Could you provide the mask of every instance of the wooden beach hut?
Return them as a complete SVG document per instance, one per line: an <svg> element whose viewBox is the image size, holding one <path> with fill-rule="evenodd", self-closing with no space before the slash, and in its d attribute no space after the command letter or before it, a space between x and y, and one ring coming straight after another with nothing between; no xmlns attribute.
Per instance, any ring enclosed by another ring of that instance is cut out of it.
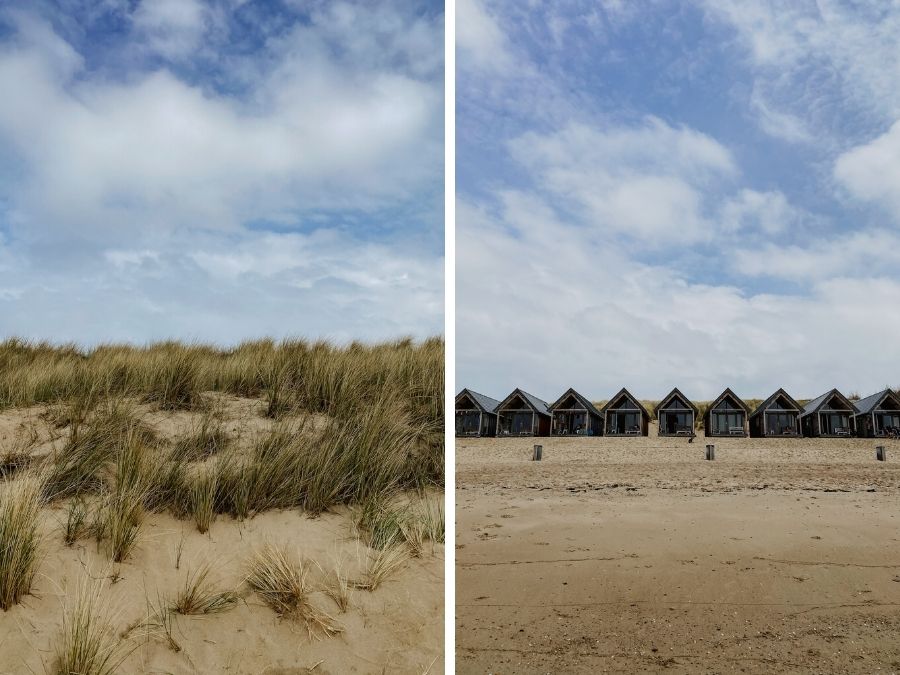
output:
<svg viewBox="0 0 900 675"><path fill-rule="evenodd" d="M696 420L700 412L695 405L675 387L665 398L660 401L654 409L654 413L658 421L658 436L694 436Z"/></svg>
<svg viewBox="0 0 900 675"><path fill-rule="evenodd" d="M756 408L749 416L750 435L754 437L765 437L800 436L800 420L801 406L781 388L780 388Z"/></svg>
<svg viewBox="0 0 900 675"><path fill-rule="evenodd" d="M704 416L704 434L709 437L736 436L746 437L748 433L748 417L750 413L749 408L744 401L734 394L730 388L726 388L709 406Z"/></svg>
<svg viewBox="0 0 900 675"><path fill-rule="evenodd" d="M803 408L800 417L803 435L809 437L847 437L855 434L855 418L856 408L847 398L836 389L832 389L808 402Z"/></svg>
<svg viewBox="0 0 900 675"><path fill-rule="evenodd" d="M624 387L600 409L603 416L604 436L647 436L649 429L650 414L637 399L630 394Z"/></svg>
<svg viewBox="0 0 900 675"><path fill-rule="evenodd" d="M455 403L456 416L455 423L457 437L488 437L496 435L497 414L496 410L500 401L468 389L464 389L456 396Z"/></svg>
<svg viewBox="0 0 900 675"><path fill-rule="evenodd" d="M551 416L546 402L532 395L517 388L497 406L497 436L550 436Z"/></svg>
<svg viewBox="0 0 900 675"><path fill-rule="evenodd" d="M599 410L586 398L570 387L562 396L548 407L552 416L551 429L551 435L557 436L572 435L583 435L587 436L602 435L603 431L603 419Z"/></svg>
<svg viewBox="0 0 900 675"><path fill-rule="evenodd" d="M857 435L863 437L897 437L900 433L900 395L888 388L882 391L855 402L856 413L855 418Z"/></svg>

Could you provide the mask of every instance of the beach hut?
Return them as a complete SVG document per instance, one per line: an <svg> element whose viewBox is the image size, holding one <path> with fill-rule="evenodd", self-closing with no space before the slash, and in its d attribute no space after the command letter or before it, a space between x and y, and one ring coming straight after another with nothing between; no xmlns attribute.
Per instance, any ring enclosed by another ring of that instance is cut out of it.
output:
<svg viewBox="0 0 900 675"><path fill-rule="evenodd" d="M623 388L600 410L603 416L604 436L648 436L650 414L636 398Z"/></svg>
<svg viewBox="0 0 900 675"><path fill-rule="evenodd" d="M895 437L900 435L900 395L888 388L882 391L855 402L856 412L855 416L857 436L865 437Z"/></svg>
<svg viewBox="0 0 900 675"><path fill-rule="evenodd" d="M726 388L709 406L704 416L704 425L705 435L709 437L726 436L747 436L748 417L750 413L749 408L743 400L736 396L730 388Z"/></svg>
<svg viewBox="0 0 900 675"><path fill-rule="evenodd" d="M800 424L799 419L802 407L782 389L780 388L756 408L749 416L750 435L754 437L800 436Z"/></svg>
<svg viewBox="0 0 900 675"><path fill-rule="evenodd" d="M456 437L471 437L494 436L496 432L496 426L497 418L496 409L499 404L497 400L469 389L463 389L456 397L455 401L456 417Z"/></svg>
<svg viewBox="0 0 900 675"><path fill-rule="evenodd" d="M562 396L548 407L552 416L551 435L602 435L603 429L603 419L599 410L586 398L570 387Z"/></svg>
<svg viewBox="0 0 900 675"><path fill-rule="evenodd" d="M658 436L693 436L697 417L699 412L695 405L675 387L654 409L654 413L658 421Z"/></svg>
<svg viewBox="0 0 900 675"><path fill-rule="evenodd" d="M856 410L853 404L836 389L832 389L808 402L803 408L800 418L803 435L809 437L845 437L853 435L855 428L855 421L854 417Z"/></svg>
<svg viewBox="0 0 900 675"><path fill-rule="evenodd" d="M497 406L497 436L546 436L550 435L551 416L546 402L517 388Z"/></svg>

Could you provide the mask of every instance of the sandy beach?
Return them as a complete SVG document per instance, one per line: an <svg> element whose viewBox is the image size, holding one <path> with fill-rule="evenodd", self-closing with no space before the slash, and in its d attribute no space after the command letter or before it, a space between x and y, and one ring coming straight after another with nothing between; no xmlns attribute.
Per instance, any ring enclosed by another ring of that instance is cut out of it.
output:
<svg viewBox="0 0 900 675"><path fill-rule="evenodd" d="M716 461L703 460L705 439L660 439L652 425L650 438L470 439L457 441L457 670L462 673L632 672L726 672L767 673L813 672L900 673L900 445L888 441L888 462L875 462L873 439L717 439ZM544 461L530 462L534 442L544 445Z"/></svg>

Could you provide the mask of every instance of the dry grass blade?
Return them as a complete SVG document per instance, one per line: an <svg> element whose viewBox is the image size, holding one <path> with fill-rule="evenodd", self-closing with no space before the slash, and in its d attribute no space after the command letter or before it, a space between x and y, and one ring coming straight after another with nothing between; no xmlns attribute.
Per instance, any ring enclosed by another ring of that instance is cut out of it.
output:
<svg viewBox="0 0 900 675"><path fill-rule="evenodd" d="M184 585L172 604L172 609L179 614L188 615L198 615L219 613L232 609L240 599L240 595L236 591L228 590L221 591L215 589L210 577L211 570L208 564L203 564L194 572L188 574Z"/></svg>
<svg viewBox="0 0 900 675"><path fill-rule="evenodd" d="M337 561L334 567L326 576L323 588L323 592L335 602L341 612L345 612L350 608L351 592L351 583L345 571L344 565L343 561Z"/></svg>
<svg viewBox="0 0 900 675"><path fill-rule="evenodd" d="M39 543L38 522L42 500L43 482L38 476L27 476L12 482L4 482L0 496L0 608L7 610L19 601L21 597L29 592L37 569Z"/></svg>
<svg viewBox="0 0 900 675"><path fill-rule="evenodd" d="M68 598L63 613L62 631L55 644L53 661L49 672L55 675L113 675L127 655L117 639L113 629L113 622L108 608L101 598L103 586L86 578L73 595Z"/></svg>
<svg viewBox="0 0 900 675"><path fill-rule="evenodd" d="M308 567L302 561L293 559L285 549L267 545L253 556L248 564L247 583L261 598L281 616L300 620L304 622L311 637L320 636L328 637L339 633L344 630L331 616L312 605L309 598L310 588L307 581Z"/></svg>
<svg viewBox="0 0 900 675"><path fill-rule="evenodd" d="M413 555L406 543L397 538L387 542L384 548L371 550L368 557L364 577L352 583L354 587L369 591L374 591L386 581L405 567Z"/></svg>

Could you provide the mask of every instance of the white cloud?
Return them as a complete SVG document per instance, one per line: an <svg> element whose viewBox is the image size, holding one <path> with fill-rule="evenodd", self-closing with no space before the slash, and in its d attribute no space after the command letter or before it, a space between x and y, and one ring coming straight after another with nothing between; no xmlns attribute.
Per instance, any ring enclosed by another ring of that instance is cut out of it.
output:
<svg viewBox="0 0 900 675"><path fill-rule="evenodd" d="M810 117L829 116L835 109L851 103L866 111L892 121L900 115L900 53L897 49L896 37L900 32L900 14L895 3L867 2L845 2L841 0L825 0L807 3L786 3L775 0L744 2L740 0L698 0L709 16L732 27L741 43L747 48L752 64L759 68L756 77L768 83L773 93L777 92L780 106Z"/></svg>
<svg viewBox="0 0 900 675"><path fill-rule="evenodd" d="M210 7L196 0L142 0L133 15L134 27L146 42L149 49L168 58L173 59L188 56L200 46L205 31L211 19Z"/></svg>
<svg viewBox="0 0 900 675"><path fill-rule="evenodd" d="M279 61L255 87L252 105L227 96L215 96L162 70L119 83L80 72L77 78L49 65L44 45L34 42L0 52L0 88L18 93L0 106L0 134L28 168L22 183L8 186L10 199L28 217L28 228L62 227L107 233L125 230L167 229L190 226L227 230L250 218L277 218L293 210L333 207L368 208L407 198L440 175L440 129L442 93L438 84L387 71L371 71L366 65L334 63L323 46L313 47L299 36L284 38Z"/></svg>
<svg viewBox="0 0 900 675"><path fill-rule="evenodd" d="M384 339L407 333L418 337L443 332L442 258L432 232L438 227L443 150L442 18L398 3L313 3L304 7L304 21L278 21L278 31L253 26L261 48L249 54L227 42L237 38L222 28L232 5L146 0L136 8L122 4L114 12L131 33L99 36L87 59L33 14L16 15L15 30L0 42L0 90L15 92L0 107L0 334L86 342L180 337L232 342L254 335ZM87 24L70 35L93 34ZM72 27L72 16L53 24Z"/></svg>
<svg viewBox="0 0 900 675"><path fill-rule="evenodd" d="M774 235L790 229L801 221L804 216L801 212L790 204L784 194L779 191L762 192L744 188L736 196L725 203L721 211L720 222L722 229L728 232L737 232L741 230L754 230L769 235Z"/></svg>
<svg viewBox="0 0 900 675"><path fill-rule="evenodd" d="M900 121L897 121L887 132L871 141L851 149L839 156L835 163L834 172L836 179L855 197L861 200L879 204L891 214L896 223L900 224L900 147Z"/></svg>
<svg viewBox="0 0 900 675"><path fill-rule="evenodd" d="M90 268L71 275L62 264L59 269L19 261L0 280L0 333L87 343L120 340L140 342L175 337L231 344L252 336L289 336L330 337L340 341L390 339L402 335L426 336L443 333L443 258L410 248L382 243L363 242L341 231L319 230L307 235L287 233L259 236L203 235L187 232L167 237L156 249L108 250Z"/></svg>
<svg viewBox="0 0 900 675"><path fill-rule="evenodd" d="M498 21L491 13L483 0L459 0L456 5L456 46L463 67L469 66L488 71L503 72L514 66L515 60L510 51L510 45Z"/></svg>
<svg viewBox="0 0 900 675"><path fill-rule="evenodd" d="M900 282L882 278L830 278L815 282L809 295L748 294L734 287L692 283L667 267L642 265L617 248L551 217L549 207L535 204L532 197L522 197L524 206L492 217L483 205L460 199L457 209L458 267L457 272L457 383L499 397L518 385L550 401L571 385L593 398L605 398L624 385L643 398L659 397L675 384L697 399L712 397L728 385L746 397L763 396L782 385L798 397L813 396L834 386L867 391L883 387L883 364L900 360L900 343L878 341L879 350L865 350L877 338L872 332L872 308L896 306L900 299ZM878 334L900 334L900 313L879 312ZM541 227L519 219L516 213L540 211ZM834 358L853 353L853 358Z"/></svg>
<svg viewBox="0 0 900 675"><path fill-rule="evenodd" d="M710 186L735 174L736 169L728 150L708 136L687 128L675 128L656 118L649 118L639 126L599 128L573 124L556 133L547 134L527 133L510 144L512 155L532 171L541 186L580 208L586 221L601 231L617 232L641 239L649 246L661 246L673 241L699 241L712 236L715 227L706 216L706 194Z"/></svg>
<svg viewBox="0 0 900 675"><path fill-rule="evenodd" d="M760 92L759 86L755 86L750 99L750 108L756 114L758 123L762 130L769 135L793 143L811 143L816 140L801 117L782 111L776 110L768 103Z"/></svg>
<svg viewBox="0 0 900 675"><path fill-rule="evenodd" d="M736 267L741 273L752 276L764 276L790 280L803 283L815 282L842 277L868 278L879 275L888 276L896 269L896 251L900 249L900 237L890 232L880 230L854 232L834 237L812 235L803 245L781 245L767 242L757 249L735 251L733 255Z"/></svg>

